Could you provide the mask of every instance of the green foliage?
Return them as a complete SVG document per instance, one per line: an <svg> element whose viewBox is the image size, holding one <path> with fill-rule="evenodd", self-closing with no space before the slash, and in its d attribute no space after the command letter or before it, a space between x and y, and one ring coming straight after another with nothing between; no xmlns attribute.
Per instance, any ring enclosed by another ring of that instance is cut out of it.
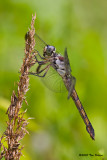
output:
<svg viewBox="0 0 107 160"><path fill-rule="evenodd" d="M26 96L28 102L28 106L24 103L23 111L27 108L26 118L33 117L34 119L29 120L28 130L30 134L25 136L23 143L25 147L23 151L24 156L22 158L27 160L33 159L48 160L77 160L81 159L94 160L102 160L103 157L107 158L107 145L106 141L107 131L107 107L106 103L107 87L107 47L106 43L107 41L106 34L107 22L106 18L107 12L107 6L106 1L95 0L91 1L80 0L56 0L52 1L48 0L40 1L35 0L29 1L11 1L7 0L1 1L0 10L0 64L0 118L0 135L5 131L7 115L5 113L10 103L12 91L17 89L17 82L19 79L19 74L18 72L21 66L24 53L24 43L25 45L24 37L30 25L32 13L36 12L37 18L35 25L36 31L46 42L55 45L58 51L62 53L64 52L65 47L67 47L69 57L72 70L72 74L76 77L76 89L81 101L92 124L95 130L95 141L92 141L87 132L84 124L72 100L73 99L67 100L67 93L54 93L49 90L43 85L38 77L31 76L29 90ZM90 154L102 154L104 157L89 155ZM78 154L89 154L86 156L82 157Z"/></svg>

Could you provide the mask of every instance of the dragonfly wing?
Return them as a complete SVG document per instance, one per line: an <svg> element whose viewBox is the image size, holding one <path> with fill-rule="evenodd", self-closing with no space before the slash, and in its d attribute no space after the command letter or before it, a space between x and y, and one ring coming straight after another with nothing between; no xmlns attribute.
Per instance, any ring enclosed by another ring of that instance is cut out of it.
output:
<svg viewBox="0 0 107 160"><path fill-rule="evenodd" d="M67 48L65 48L64 57L65 68L67 75L71 75L71 69L69 60L67 52Z"/></svg>
<svg viewBox="0 0 107 160"><path fill-rule="evenodd" d="M76 83L76 78L72 76L71 79L71 83L68 93L68 99L69 99L74 88Z"/></svg>
<svg viewBox="0 0 107 160"><path fill-rule="evenodd" d="M38 60L42 60L40 58L41 55L42 58L43 56L43 51L45 46L47 46L47 42L46 44L35 32L35 49L34 53L35 51L39 52L40 55L40 57L37 53L37 55L36 56Z"/></svg>
<svg viewBox="0 0 107 160"><path fill-rule="evenodd" d="M71 69L69 60L67 52L67 48L65 48L64 57L65 68L67 77L71 80L70 81L68 93L68 99L69 99L73 89L74 89L76 81L76 78L71 75Z"/></svg>
<svg viewBox="0 0 107 160"><path fill-rule="evenodd" d="M39 36L39 35L35 33L35 40L36 44L38 41L40 46L40 43L42 47L46 46L48 44L42 40Z"/></svg>
<svg viewBox="0 0 107 160"><path fill-rule="evenodd" d="M61 77L51 65L50 67L47 72L45 68L45 71L44 68L50 63L43 65L41 65L40 70L40 71L42 70L44 71L38 74L37 73L37 69L35 70L35 66L31 68L33 69L30 70L31 73L33 73L32 75L38 76L39 74L39 77L42 82L46 87L52 91L59 93L62 93L67 91L67 90ZM36 68L38 68L38 64L36 67ZM45 75L43 78L42 76L45 74Z"/></svg>
<svg viewBox="0 0 107 160"><path fill-rule="evenodd" d="M66 92L67 91L62 79L60 75L59 77L59 75L53 67L51 66L48 71L46 75L44 76L46 77L41 78L43 77L40 78L41 80L47 88L53 91L58 93L62 92Z"/></svg>

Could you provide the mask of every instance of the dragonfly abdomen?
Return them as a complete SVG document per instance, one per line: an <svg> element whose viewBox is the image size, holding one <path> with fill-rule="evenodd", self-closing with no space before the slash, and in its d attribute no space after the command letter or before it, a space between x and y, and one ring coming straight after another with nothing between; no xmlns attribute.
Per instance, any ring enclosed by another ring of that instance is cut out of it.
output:
<svg viewBox="0 0 107 160"><path fill-rule="evenodd" d="M80 101L75 89L73 89L71 96L74 101L77 108L78 109L83 120L86 125L86 129L90 135L93 140L94 138L95 134L94 136L94 130L92 126L90 121L89 120L87 115L82 105L81 101Z"/></svg>

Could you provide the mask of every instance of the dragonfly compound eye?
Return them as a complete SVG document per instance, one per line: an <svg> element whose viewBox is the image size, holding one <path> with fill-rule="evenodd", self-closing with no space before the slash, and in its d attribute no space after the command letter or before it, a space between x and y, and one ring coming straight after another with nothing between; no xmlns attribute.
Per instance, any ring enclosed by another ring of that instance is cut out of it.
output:
<svg viewBox="0 0 107 160"><path fill-rule="evenodd" d="M44 54L42 55L47 56L51 56L54 52L55 54L55 47L53 46L48 45L46 46L45 46L44 50Z"/></svg>

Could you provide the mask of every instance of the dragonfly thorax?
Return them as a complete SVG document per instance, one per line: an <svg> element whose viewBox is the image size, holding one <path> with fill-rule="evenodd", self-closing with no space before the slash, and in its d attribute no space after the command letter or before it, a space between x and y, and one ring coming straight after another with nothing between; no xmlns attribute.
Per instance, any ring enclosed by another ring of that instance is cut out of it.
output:
<svg viewBox="0 0 107 160"><path fill-rule="evenodd" d="M56 50L54 46L53 46L48 45L44 47L43 55L44 57L51 56L55 53L55 49Z"/></svg>

